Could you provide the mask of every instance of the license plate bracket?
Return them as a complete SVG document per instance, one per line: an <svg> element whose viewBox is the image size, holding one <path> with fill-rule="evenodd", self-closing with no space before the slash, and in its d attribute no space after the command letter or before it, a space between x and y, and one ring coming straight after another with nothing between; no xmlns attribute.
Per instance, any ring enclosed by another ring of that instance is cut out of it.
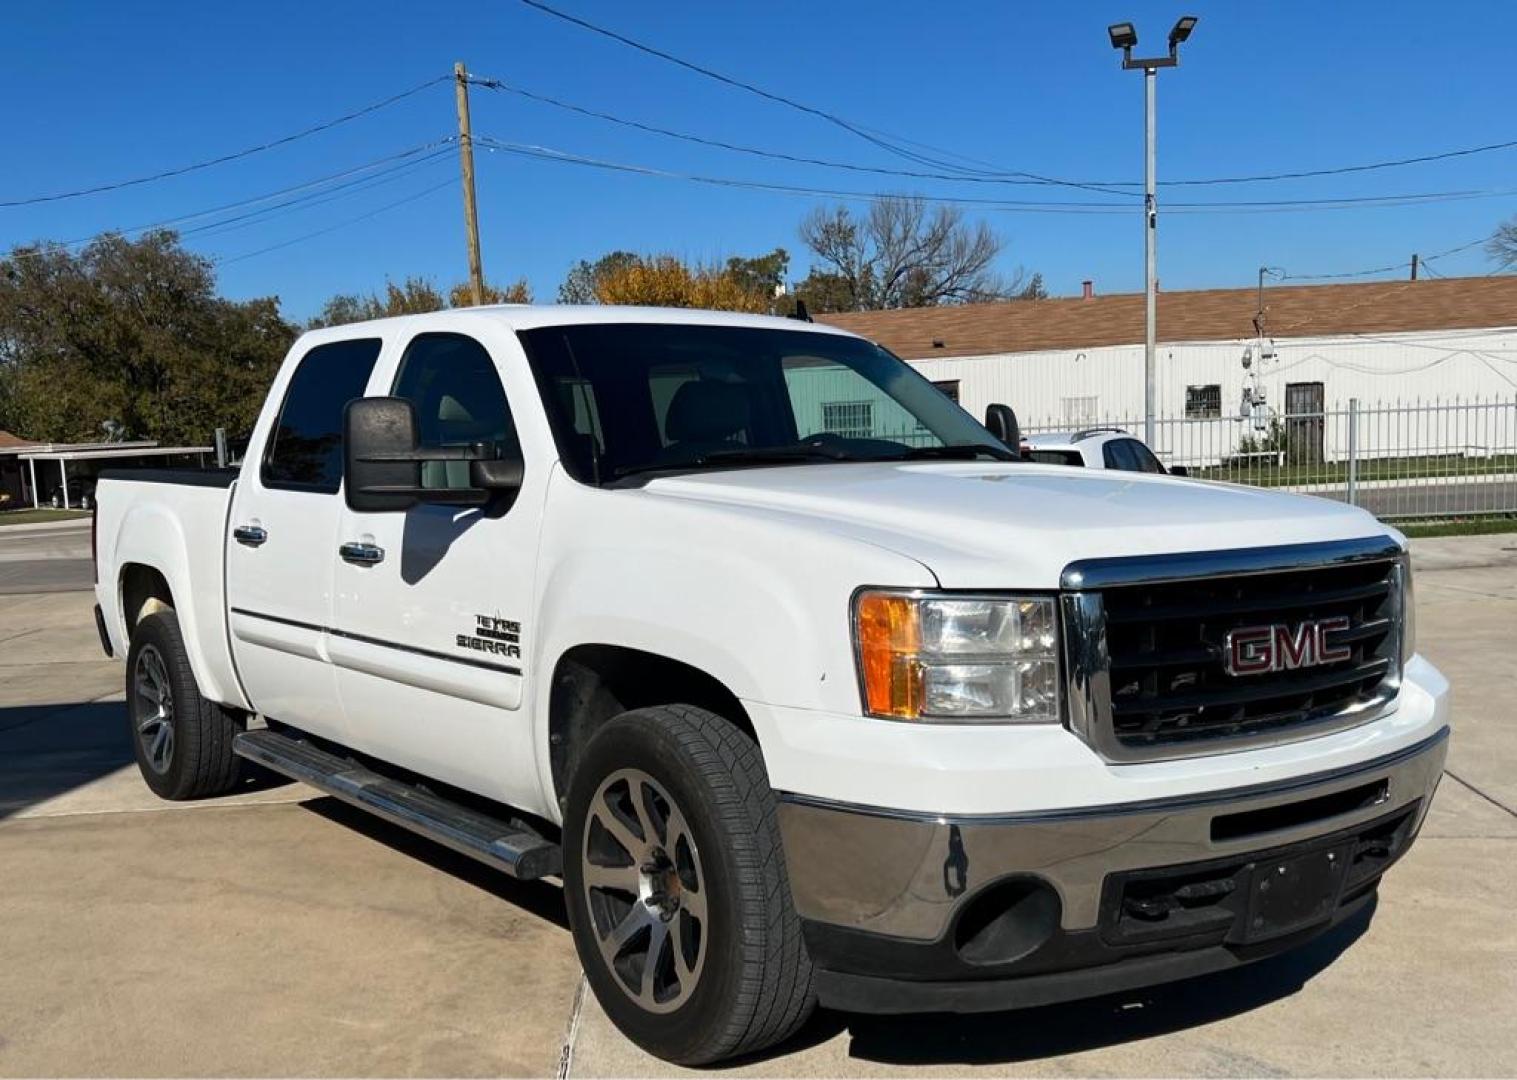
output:
<svg viewBox="0 0 1517 1080"><path fill-rule="evenodd" d="M1244 942L1261 941L1291 933L1325 921L1337 907L1349 862L1350 846L1321 849L1278 859L1263 860L1254 865L1251 877L1248 907L1242 935Z"/></svg>

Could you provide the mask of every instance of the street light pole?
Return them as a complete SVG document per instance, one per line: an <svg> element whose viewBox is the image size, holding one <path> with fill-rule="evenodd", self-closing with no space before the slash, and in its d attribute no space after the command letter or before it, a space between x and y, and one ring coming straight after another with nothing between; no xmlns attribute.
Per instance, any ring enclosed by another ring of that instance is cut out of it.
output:
<svg viewBox="0 0 1517 1080"><path fill-rule="evenodd" d="M1157 69L1150 66L1145 69L1146 118L1145 123L1146 156L1145 163L1145 348L1144 367L1145 389L1144 433L1146 444L1151 448L1155 446L1155 381L1157 321L1157 250L1156 155L1156 97Z"/></svg>
<svg viewBox="0 0 1517 1080"><path fill-rule="evenodd" d="M1152 447L1155 442L1155 398L1157 335L1157 263L1156 130L1156 86L1158 68L1178 66L1178 48L1190 35L1197 21L1192 15L1178 20L1168 37L1169 50L1166 56L1134 59L1131 52L1139 40L1133 23L1118 23L1107 27L1112 47L1123 50L1123 70L1143 70L1145 83L1145 199L1144 203L1145 267L1145 302L1144 425L1145 441Z"/></svg>

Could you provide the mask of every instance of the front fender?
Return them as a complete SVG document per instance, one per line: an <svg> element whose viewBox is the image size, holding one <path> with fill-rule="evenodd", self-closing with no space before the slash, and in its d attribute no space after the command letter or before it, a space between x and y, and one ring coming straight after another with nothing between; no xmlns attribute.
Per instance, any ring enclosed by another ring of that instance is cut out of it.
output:
<svg viewBox="0 0 1517 1080"><path fill-rule="evenodd" d="M536 609L540 625L527 633L531 670L538 674L533 693L537 758L547 792L552 790L548 748L549 703L553 673L562 655L580 644L605 644L637 649L684 663L710 675L739 699L804 709L857 713L859 702L849 623L851 595L862 583L931 588L936 579L916 560L857 539L821 531L786 516L623 492L604 492L572 485L575 490L559 491L544 534Z"/></svg>

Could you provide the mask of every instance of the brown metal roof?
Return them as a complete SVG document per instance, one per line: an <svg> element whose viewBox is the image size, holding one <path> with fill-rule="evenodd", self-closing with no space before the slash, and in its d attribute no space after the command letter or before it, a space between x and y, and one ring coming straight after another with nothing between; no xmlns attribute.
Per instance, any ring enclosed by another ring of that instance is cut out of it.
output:
<svg viewBox="0 0 1517 1080"><path fill-rule="evenodd" d="M1144 295L1114 294L1087 299L1069 298L821 315L816 319L869 337L906 359L1085 348L1142 343L1144 336ZM1449 330L1517 326L1517 276L1319 285L1265 286L1265 332L1272 337ZM1158 299L1158 337L1163 342L1230 340L1253 337L1258 295L1256 288L1161 292Z"/></svg>
<svg viewBox="0 0 1517 1080"><path fill-rule="evenodd" d="M33 442L19 437L8 431L0 430L0 449L21 449L35 445Z"/></svg>

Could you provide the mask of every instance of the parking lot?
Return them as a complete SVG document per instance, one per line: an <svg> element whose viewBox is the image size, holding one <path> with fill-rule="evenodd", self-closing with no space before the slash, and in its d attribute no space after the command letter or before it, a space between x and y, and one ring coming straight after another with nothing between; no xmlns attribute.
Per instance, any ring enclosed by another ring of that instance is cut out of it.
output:
<svg viewBox="0 0 1517 1080"><path fill-rule="evenodd" d="M555 885L517 883L294 784L255 783L237 796L198 804L161 804L143 787L132 764L121 701L122 666L102 658L90 615L87 530L0 528L0 1075L664 1075L671 1069L622 1040L584 989ZM1457 714L1447 772L1418 846L1386 879L1372 923L1351 923L1302 951L1231 974L1078 1005L975 1017L867 1018L823 1013L789 1048L731 1070L758 1075L960 1074L972 1066L997 1075L1488 1075L1517 1073L1511 1018L1517 1014L1517 746L1512 703L1517 694L1517 535L1416 541L1419 646L1454 682Z"/></svg>

